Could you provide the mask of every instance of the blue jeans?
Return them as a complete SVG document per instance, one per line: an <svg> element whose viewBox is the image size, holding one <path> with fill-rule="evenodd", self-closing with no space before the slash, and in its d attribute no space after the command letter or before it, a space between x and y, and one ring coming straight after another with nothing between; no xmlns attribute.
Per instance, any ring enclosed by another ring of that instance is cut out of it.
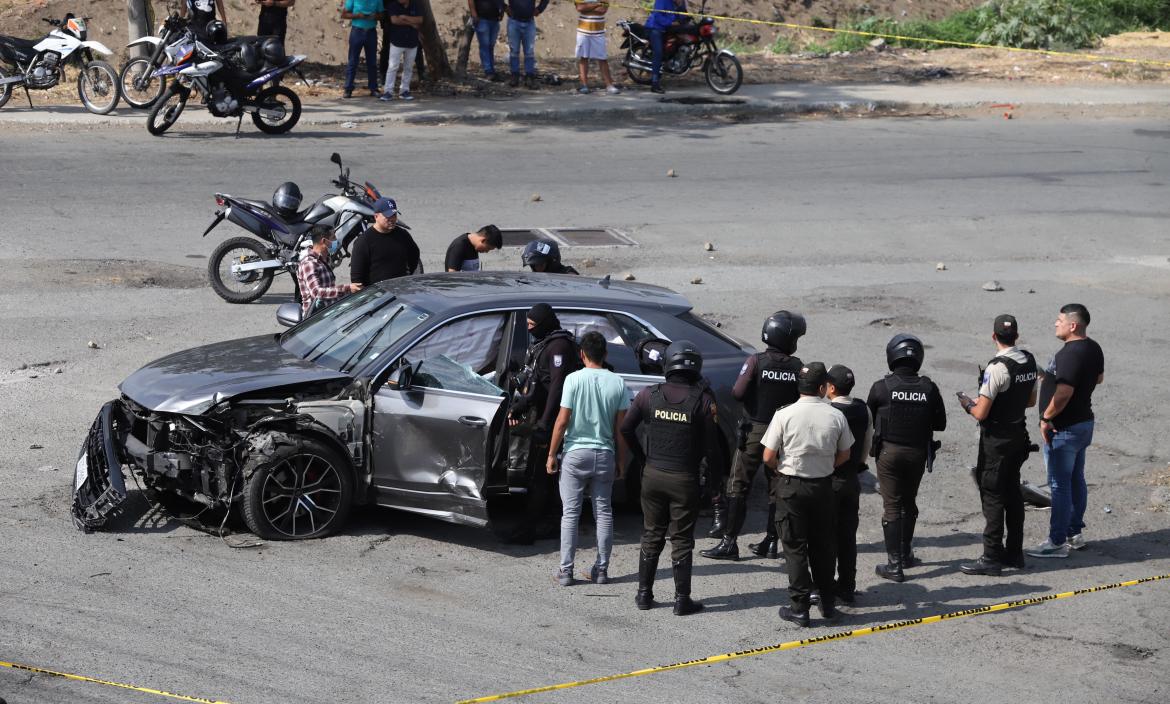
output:
<svg viewBox="0 0 1170 704"><path fill-rule="evenodd" d="M653 29L649 33L652 55L652 65L651 78L652 84L656 85L660 83L661 75L661 67L664 56L664 42L666 31Z"/></svg>
<svg viewBox="0 0 1170 704"><path fill-rule="evenodd" d="M345 90L350 91L354 89L355 79L359 58L364 51L366 62L368 78L368 89L377 91L377 58L378 54L377 37L377 28L363 29L351 26L349 37L349 45L345 84Z"/></svg>
<svg viewBox="0 0 1170 704"><path fill-rule="evenodd" d="M494 62L494 50L498 37L500 26L500 21L480 18L476 23L475 30L479 48L479 55L484 74L491 75L495 73Z"/></svg>
<svg viewBox="0 0 1170 704"><path fill-rule="evenodd" d="M588 490L594 513L598 551L596 564L599 569L607 570L612 549L613 527L611 496L615 472L615 459L613 451L596 449L575 449L565 454L561 463L559 487L563 508L561 524L561 559L560 570L572 573L578 538L578 527L584 493Z"/></svg>
<svg viewBox="0 0 1170 704"><path fill-rule="evenodd" d="M534 46L536 35L536 27L535 20L521 21L509 18L507 26L507 30L510 47L510 70L513 75L519 74L520 70L519 56L522 44L524 53L524 72L526 76L535 76L535 63Z"/></svg>
<svg viewBox="0 0 1170 704"><path fill-rule="evenodd" d="M1092 441L1094 426L1094 421L1088 420L1055 432L1050 443L1045 443L1043 449L1052 501L1049 539L1053 545L1063 545L1069 536L1077 534L1083 530L1087 501L1087 486L1084 473L1086 452Z"/></svg>

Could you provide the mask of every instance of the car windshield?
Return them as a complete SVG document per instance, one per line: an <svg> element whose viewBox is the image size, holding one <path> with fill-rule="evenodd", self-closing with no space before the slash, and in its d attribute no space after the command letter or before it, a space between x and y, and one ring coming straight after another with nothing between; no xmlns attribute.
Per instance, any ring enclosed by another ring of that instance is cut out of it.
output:
<svg viewBox="0 0 1170 704"><path fill-rule="evenodd" d="M429 313L395 297L392 293L373 286L344 299L308 319L283 335L280 341L284 349L300 357L339 371L350 371L378 357L404 336L429 318Z"/></svg>

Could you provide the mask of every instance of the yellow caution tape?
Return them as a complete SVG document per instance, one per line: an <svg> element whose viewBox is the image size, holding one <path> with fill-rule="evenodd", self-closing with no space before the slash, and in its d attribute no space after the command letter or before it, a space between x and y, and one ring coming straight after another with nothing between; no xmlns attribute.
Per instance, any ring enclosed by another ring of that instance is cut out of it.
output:
<svg viewBox="0 0 1170 704"><path fill-rule="evenodd" d="M947 620L996 612L1075 596L1162 580L1170 579L1170 574L1160 575L1088 588L1007 602L989 606L975 607L945 614L899 621L858 629L832 633L821 636L706 657L623 673L475 698L462 700L456 704L476 704L565 689L647 675L701 665L707 665L833 641L842 640L940 622Z"/></svg>
<svg viewBox="0 0 1170 704"><path fill-rule="evenodd" d="M843 34L959 47L987 49L1086 60L1148 65L1170 68L1170 61L1116 57L1087 53L1025 48L957 41L846 29L823 27L711 14L668 10L656 10L660 13L690 17L696 19L707 17L718 20L792 29ZM609 7L648 12L652 10L652 6L623 5L618 3L609 3Z"/></svg>
<svg viewBox="0 0 1170 704"><path fill-rule="evenodd" d="M10 662L0 661L0 666L33 673L53 676L71 680L98 684L156 695L182 701L204 704L229 704L228 702L199 697L188 696L160 690L79 675L61 672Z"/></svg>

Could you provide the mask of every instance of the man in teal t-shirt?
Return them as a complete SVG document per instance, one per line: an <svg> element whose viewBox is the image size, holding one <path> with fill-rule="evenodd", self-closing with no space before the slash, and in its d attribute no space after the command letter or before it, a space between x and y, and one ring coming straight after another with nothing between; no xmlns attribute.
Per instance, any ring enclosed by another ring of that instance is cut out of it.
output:
<svg viewBox="0 0 1170 704"><path fill-rule="evenodd" d="M364 51L367 69L368 87L371 96L375 97L379 95L377 88L377 24L383 13L384 0L345 0L342 10L342 18L351 20L348 57L344 94L345 98L351 98L355 85L355 76L359 59Z"/></svg>
<svg viewBox="0 0 1170 704"><path fill-rule="evenodd" d="M604 368L608 343L599 332L591 331L582 336L579 347L585 368L572 373L565 378L558 416L553 430L546 469L549 474L557 473L557 450L563 438L565 446L559 485L563 508L561 527L561 560L557 578L562 587L572 585L579 519L584 492L589 489L595 518L598 553L597 561L591 570L590 579L599 584L609 583L607 573L612 545L613 528L611 500L613 481L622 476L626 450L624 441L616 430L621 423L629 406L629 393L621 377Z"/></svg>

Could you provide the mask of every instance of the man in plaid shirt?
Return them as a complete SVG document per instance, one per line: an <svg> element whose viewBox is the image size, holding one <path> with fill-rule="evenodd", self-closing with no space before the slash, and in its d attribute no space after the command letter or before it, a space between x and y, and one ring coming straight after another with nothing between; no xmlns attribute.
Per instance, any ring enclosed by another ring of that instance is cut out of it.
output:
<svg viewBox="0 0 1170 704"><path fill-rule="evenodd" d="M302 304L302 316L307 317L317 300L325 301L325 306L348 294L361 290L362 284L337 285L334 274L329 264L329 256L338 246L334 233L328 226L319 225L312 228L310 235L312 247L298 264L297 276Z"/></svg>

